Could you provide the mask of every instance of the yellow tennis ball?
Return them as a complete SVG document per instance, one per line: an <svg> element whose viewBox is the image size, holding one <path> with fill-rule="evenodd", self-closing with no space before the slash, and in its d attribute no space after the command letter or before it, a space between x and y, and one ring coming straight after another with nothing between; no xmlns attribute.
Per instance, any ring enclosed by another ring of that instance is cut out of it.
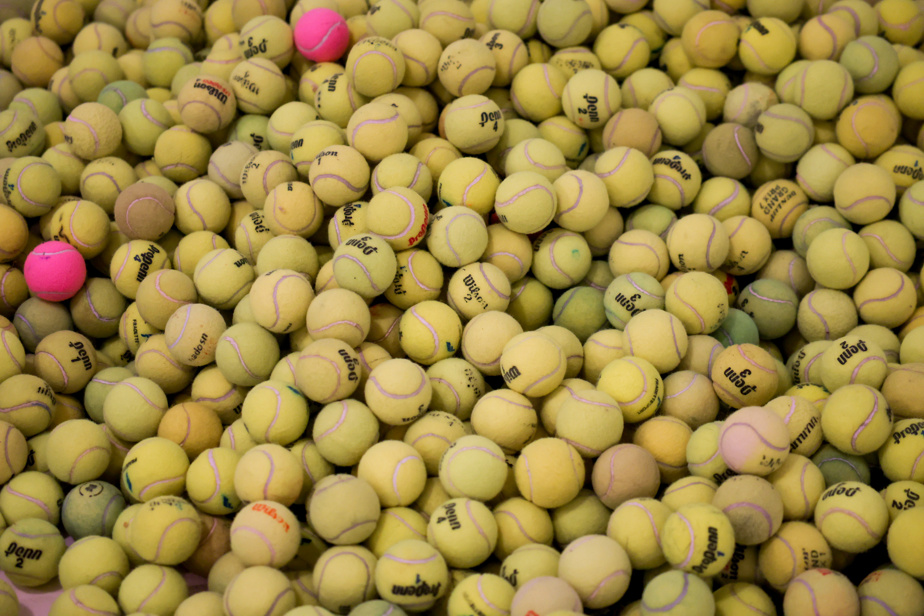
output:
<svg viewBox="0 0 924 616"><path fill-rule="evenodd" d="M649 451L654 457L659 469L662 483L669 483L677 480L687 474L686 448L693 431L686 423L674 417L661 416L651 418L640 425L633 435L633 443Z"/></svg>
<svg viewBox="0 0 924 616"><path fill-rule="evenodd" d="M169 495L181 495L185 486L185 479L190 461L180 446L165 438L151 437L143 440L132 447L127 453L122 467L121 480L122 488L134 502L146 502L158 496Z"/></svg>
<svg viewBox="0 0 924 616"><path fill-rule="evenodd" d="M681 570L706 576L719 572L731 559L735 539L734 528L726 515L718 508L709 504L700 503L684 505L668 517L664 524L663 541L664 554L668 562Z"/></svg>
<svg viewBox="0 0 924 616"><path fill-rule="evenodd" d="M186 478L187 492L190 500L198 510L211 515L222 515L233 512L239 507L241 502L234 489L234 473L241 456L237 452L225 447L205 450L192 461L187 471Z"/></svg>
<svg viewBox="0 0 924 616"><path fill-rule="evenodd" d="M450 496L470 498L484 502L497 496L507 479L507 464L501 449L486 437L475 435L461 437L452 443L440 458L439 471L440 483Z"/></svg>
<svg viewBox="0 0 924 616"><path fill-rule="evenodd" d="M297 517L286 507L268 499L249 503L236 514L231 525L231 551L235 554L248 566L269 566L278 568L286 565L296 556L301 540Z"/></svg>
<svg viewBox="0 0 924 616"><path fill-rule="evenodd" d="M309 399L323 404L346 398L355 391L358 385L360 368L358 356L348 344L336 338L327 338L313 341L305 347L299 356L294 372L297 387Z"/></svg>
<svg viewBox="0 0 924 616"><path fill-rule="evenodd" d="M132 532L129 539L131 548L142 558L154 564L167 565L175 565L186 560L198 546L201 530L199 516L194 508L187 500L174 496L160 496L145 503L132 519Z"/></svg>
<svg viewBox="0 0 924 616"><path fill-rule="evenodd" d="M543 438L532 442L521 451L514 468L518 491L528 500L542 507L558 507L568 503L577 495L584 481L585 469L583 461L576 449L563 440L554 438Z"/></svg>
<svg viewBox="0 0 924 616"><path fill-rule="evenodd" d="M772 483L765 479L750 475L729 477L718 489L713 498L712 504L721 509L728 517L735 531L735 539L737 543L747 545L757 545L767 540L780 528L784 515L783 499Z"/></svg>
<svg viewBox="0 0 924 616"><path fill-rule="evenodd" d="M836 125L836 140L856 158L874 158L889 149L894 143L898 135L900 123L900 112L893 101L880 95L859 96L841 112Z"/></svg>
<svg viewBox="0 0 924 616"><path fill-rule="evenodd" d="M436 548L423 541L411 539L399 542L388 548L376 564L375 571L375 587L381 597L401 607L406 607L412 610L425 610L434 604L436 600L446 594L449 580L449 570L445 560Z"/></svg>
<svg viewBox="0 0 924 616"><path fill-rule="evenodd" d="M391 40L378 36L371 36L363 39L351 48L344 67L358 93L371 98L394 91L403 81L406 68L405 56Z"/></svg>
<svg viewBox="0 0 924 616"><path fill-rule="evenodd" d="M43 36L30 36L19 41L10 54L9 63L12 72L22 85L29 87L45 87L51 83L53 75L64 66L64 55L59 46L50 38Z"/></svg>
<svg viewBox="0 0 924 616"><path fill-rule="evenodd" d="M644 311L630 319L624 330L626 348L629 354L647 360L661 373L669 372L677 366L687 351L688 343L686 332L682 323L675 315L663 310L651 309Z"/></svg>
<svg viewBox="0 0 924 616"><path fill-rule="evenodd" d="M401 425L410 423L425 413L432 395L432 386L423 369L408 359L396 358L383 361L372 370L365 385L364 392L366 403L379 420L389 425Z"/></svg>
<svg viewBox="0 0 924 616"><path fill-rule="evenodd" d="M820 283L831 289L847 289L857 284L866 273L869 267L869 250L865 243L857 234L849 230L838 228L833 228L822 232L813 240L806 253L806 260L812 277Z"/></svg>
<svg viewBox="0 0 924 616"><path fill-rule="evenodd" d="M325 459L337 464L346 466L356 464L368 448L376 443L378 435L378 422L376 417L366 405L356 400L343 400L325 405L314 419L313 438L319 452Z"/></svg>
<svg viewBox="0 0 924 616"><path fill-rule="evenodd" d="M481 502L466 498L454 498L444 503L431 514L426 533L427 541L438 549L449 565L453 567L471 568L482 563L493 553L497 539L497 524L489 508Z"/></svg>
<svg viewBox="0 0 924 616"><path fill-rule="evenodd" d="M663 382L656 367L648 360L634 356L614 360L604 367L597 384L598 389L607 393L617 401L627 423L636 423L651 417L660 406L663 398Z"/></svg>
<svg viewBox="0 0 924 616"><path fill-rule="evenodd" d="M909 574L897 569L888 568L874 570L858 585L857 591L860 598L861 606L868 605L879 605L877 609L898 611L911 609L924 600L924 594L920 582L916 580Z"/></svg>
<svg viewBox="0 0 924 616"><path fill-rule="evenodd" d="M401 441L386 441L372 446L362 455L358 465L357 476L367 481L376 492L382 505L387 507L398 506L407 506L414 502L423 491L426 475L426 469L421 456L412 446Z"/></svg>
<svg viewBox="0 0 924 616"><path fill-rule="evenodd" d="M64 539L53 524L37 518L28 518L14 523L4 530L0 537L0 548L3 552L3 557L0 561L0 568L15 585L28 587L40 586L57 576L59 562L65 550Z"/></svg>
<svg viewBox="0 0 924 616"><path fill-rule="evenodd" d="M822 494L814 513L815 524L832 547L852 553L861 553L880 543L889 525L888 507L882 497L870 486L857 482L848 481L832 485Z"/></svg>
<svg viewBox="0 0 924 616"><path fill-rule="evenodd" d="M566 369L565 358L560 346L552 339L545 335L537 333L528 333L515 336L505 346L500 357L500 370L506 384L513 390L527 395L540 396L548 394L558 386L564 377Z"/></svg>
<svg viewBox="0 0 924 616"><path fill-rule="evenodd" d="M401 347L410 358L419 363L430 365L442 359L455 355L459 348L462 332L462 324L459 315L447 305L434 301L424 301L410 308L401 319L399 330L401 338Z"/></svg>
<svg viewBox="0 0 924 616"><path fill-rule="evenodd" d="M109 464L110 444L100 426L89 420L76 419L64 422L52 430L49 442L52 454L49 458L49 470L57 479L73 484L82 483L99 477Z"/></svg>
<svg viewBox="0 0 924 616"><path fill-rule="evenodd" d="M348 475L331 475L319 481L309 496L308 506L308 519L314 529L325 541L337 545L348 545L362 542L370 536L375 529L381 507L375 491L369 483L362 479Z"/></svg>
<svg viewBox="0 0 924 616"><path fill-rule="evenodd" d="M651 579L645 587L640 604L640 613L646 616L650 614L660 614L677 615L686 613L692 616L699 616L715 612L715 600L707 583L697 576L683 571L674 570L661 573Z"/></svg>

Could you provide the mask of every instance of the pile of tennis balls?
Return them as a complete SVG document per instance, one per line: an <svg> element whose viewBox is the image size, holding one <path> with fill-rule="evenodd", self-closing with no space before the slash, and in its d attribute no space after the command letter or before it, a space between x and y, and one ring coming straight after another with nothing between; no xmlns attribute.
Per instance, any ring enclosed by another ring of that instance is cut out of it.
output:
<svg viewBox="0 0 924 616"><path fill-rule="evenodd" d="M0 7L0 554L0 568L18 589L62 587L50 615L139 614L190 616L379 616L418 613L452 616L707 615L922 616L924 610L924 351L924 50L924 5L914 0L118 0L37 0ZM17 588L0 581L0 615L18 614ZM196 575L208 590L190 593Z"/></svg>

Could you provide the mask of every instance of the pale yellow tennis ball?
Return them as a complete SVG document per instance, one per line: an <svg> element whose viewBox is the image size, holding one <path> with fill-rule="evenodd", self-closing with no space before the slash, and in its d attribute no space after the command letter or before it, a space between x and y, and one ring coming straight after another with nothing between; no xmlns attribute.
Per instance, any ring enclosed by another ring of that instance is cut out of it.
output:
<svg viewBox="0 0 924 616"><path fill-rule="evenodd" d="M440 483L450 496L470 498L486 502L498 495L507 479L507 464L501 449L486 437L475 435L461 437L452 443L440 458L439 471Z"/></svg>
<svg viewBox="0 0 924 616"><path fill-rule="evenodd" d="M363 39L351 48L344 67L358 93L364 96L373 97L393 91L403 82L406 66L404 55L392 41L379 36L371 36Z"/></svg>
<svg viewBox="0 0 924 616"><path fill-rule="evenodd" d="M361 542L370 536L375 529L380 511L380 505L374 489L364 480L348 475L331 475L319 481L309 497L308 504L308 518L314 529L324 540L336 545L347 545Z"/></svg>
<svg viewBox="0 0 924 616"><path fill-rule="evenodd" d="M201 530L199 516L194 508L187 500L174 496L161 496L144 503L132 520L132 531L129 538L130 546L140 557L153 564L168 565L176 565L186 560L198 546Z"/></svg>
<svg viewBox="0 0 924 616"><path fill-rule="evenodd" d="M178 183L183 182L188 182L206 173L212 149L207 139L183 125L178 125L163 131L156 139L153 149L154 159L164 176Z"/></svg>
<svg viewBox="0 0 924 616"><path fill-rule="evenodd" d="M564 354L560 346L552 339L545 335L537 333L526 333L513 337L504 347L500 360L500 369L506 385L515 391L528 395L541 396L549 393L559 385L565 374L566 366Z"/></svg>
<svg viewBox="0 0 924 616"><path fill-rule="evenodd" d="M717 356L711 370L711 376L716 393L722 401L735 408L741 408L745 406L756 406L764 404L775 396L779 379L772 356L766 351L752 344L745 343L729 346Z"/></svg>
<svg viewBox="0 0 924 616"><path fill-rule="evenodd" d="M706 121L706 108L701 98L691 89L680 86L676 86L661 93L654 99L647 110L657 118L665 142L677 146L683 146L692 141L701 131Z"/></svg>
<svg viewBox="0 0 924 616"><path fill-rule="evenodd" d="M0 567L13 583L19 586L30 587L40 586L55 578L58 572L58 564L65 550L64 539L53 524L37 518L27 518L11 525L0 534L0 546L4 554L0 563Z"/></svg>
<svg viewBox="0 0 924 616"><path fill-rule="evenodd" d="M447 305L436 301L424 301L412 307L402 316L399 328L401 339L401 347L410 358L419 363L430 365L442 359L455 355L459 348L462 332L461 319L455 311Z"/></svg>
<svg viewBox="0 0 924 616"><path fill-rule="evenodd" d="M795 35L788 24L774 16L761 16L745 28L741 35L739 45L739 56L746 69L762 75L774 75L778 73L792 61L796 54L797 48L797 40Z"/></svg>
<svg viewBox="0 0 924 616"><path fill-rule="evenodd" d="M254 614L258 613L275 615L286 613L296 607L297 603L296 593L289 578L279 570L271 567L260 565L246 568L230 580L223 594L223 604L226 608L227 613ZM255 593L253 588L260 588L261 592Z"/></svg>
<svg viewBox="0 0 924 616"><path fill-rule="evenodd" d="M813 278L828 288L839 289L847 289L857 284L866 273L869 267L869 251L862 239L855 233L845 229L833 228L822 232L813 241L806 254L806 261Z"/></svg>
<svg viewBox="0 0 924 616"><path fill-rule="evenodd" d="M22 85L29 87L45 87L51 83L52 76L64 66L64 54L58 45L48 37L42 36L30 36L21 40L13 49L9 59L9 65L12 72Z"/></svg>
<svg viewBox="0 0 924 616"><path fill-rule="evenodd" d="M527 500L542 507L558 507L568 503L576 496L584 482L585 471L584 462L574 447L563 440L555 438L541 438L524 447L517 460L514 470L518 490Z"/></svg>
<svg viewBox="0 0 924 616"><path fill-rule="evenodd" d="M269 499L250 503L236 513L230 529L231 537L231 551L240 557L247 566L256 566L265 565L279 568L286 565L296 556L301 540L297 517L286 507Z"/></svg>
<svg viewBox="0 0 924 616"><path fill-rule="evenodd" d="M337 400L346 398L355 391L358 385L360 368L358 356L348 344L336 338L324 338L310 343L302 351L295 368L295 378L297 387L308 399L325 404Z"/></svg>
<svg viewBox="0 0 924 616"><path fill-rule="evenodd" d="M365 385L364 392L366 403L379 420L389 425L401 425L411 423L426 412L429 402L432 397L432 386L423 369L408 359L394 358L382 362L372 370Z"/></svg>
<svg viewBox="0 0 924 616"><path fill-rule="evenodd" d="M878 166L867 163L858 163L847 168L838 177L834 185L833 194L836 208L848 221L858 224L869 224L883 219L894 207L896 195L896 188L887 171Z"/></svg>

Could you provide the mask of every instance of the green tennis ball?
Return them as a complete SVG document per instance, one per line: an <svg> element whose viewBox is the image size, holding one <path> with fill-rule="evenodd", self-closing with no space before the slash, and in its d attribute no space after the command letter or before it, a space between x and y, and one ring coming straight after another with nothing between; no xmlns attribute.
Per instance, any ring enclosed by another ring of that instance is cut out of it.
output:
<svg viewBox="0 0 924 616"><path fill-rule="evenodd" d="M107 537L111 535L117 518L125 507L125 500L117 487L102 481L90 481L76 486L67 494L62 505L62 520L69 535L77 539L95 535Z"/></svg>

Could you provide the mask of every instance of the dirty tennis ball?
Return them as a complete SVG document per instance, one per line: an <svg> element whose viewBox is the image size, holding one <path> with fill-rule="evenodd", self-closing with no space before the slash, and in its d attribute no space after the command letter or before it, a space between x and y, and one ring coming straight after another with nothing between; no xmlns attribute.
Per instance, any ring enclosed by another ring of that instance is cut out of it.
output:
<svg viewBox="0 0 924 616"><path fill-rule="evenodd" d="M791 331L796 324L798 305L798 299L794 291L787 285L781 281L770 279L758 279L753 282L743 289L738 298L736 305L752 318L762 338L767 340L779 338Z"/></svg>
<svg viewBox="0 0 924 616"><path fill-rule="evenodd" d="M122 141L122 126L116 113L104 105L94 102L85 102L74 108L65 121L63 129L66 141L76 155L86 160L93 160L114 154L117 150Z"/></svg>
<svg viewBox="0 0 924 616"><path fill-rule="evenodd" d="M876 490L868 485L854 481L848 481L831 485L822 495L814 511L814 521L816 526L832 547L852 553L859 553L869 550L880 542L889 525L890 518L886 502Z"/></svg>
<svg viewBox="0 0 924 616"><path fill-rule="evenodd" d="M663 138L665 143L676 146L683 146L693 141L703 128L706 121L706 107L702 99L694 90L681 86L676 86L662 92L655 97L648 108L648 112L655 116L661 128Z"/></svg>
<svg viewBox="0 0 924 616"><path fill-rule="evenodd" d="M894 145L900 126L900 113L893 100L882 95L868 95L858 97L841 112L835 127L836 140L855 157L865 159L875 158Z"/></svg>
<svg viewBox="0 0 924 616"><path fill-rule="evenodd" d="M215 361L222 373L230 382L238 385L253 386L266 379L279 359L279 346L273 334L254 323L240 323L230 327L221 335L215 350Z"/></svg>
<svg viewBox="0 0 924 616"><path fill-rule="evenodd" d="M780 528L784 515L783 497L768 480L751 475L741 475L728 478L718 488L711 503L726 514L734 529L736 543L746 545L757 545L769 539Z"/></svg>
<svg viewBox="0 0 924 616"><path fill-rule="evenodd" d="M231 552L235 554L249 567L262 565L280 568L288 564L296 555L302 539L297 518L288 508L278 503L267 500L259 500L248 504L235 514L231 527Z"/></svg>
<svg viewBox="0 0 924 616"><path fill-rule="evenodd" d="M59 562L65 551L64 539L56 527L49 522L36 518L28 518L13 523L0 534L0 546L4 555L0 562L0 568L16 586L33 587L40 586L57 577ZM23 558L27 554L32 554L32 558Z"/></svg>
<svg viewBox="0 0 924 616"><path fill-rule="evenodd" d="M170 194L162 187L147 183L135 183L121 191L115 201L114 210L115 221L120 231L131 239L157 241L167 233L173 225L175 216L175 203Z"/></svg>
<svg viewBox="0 0 924 616"><path fill-rule="evenodd" d="M191 401L186 401L170 407L164 415L158 427L157 435L179 443L191 460L195 459L202 451L219 445L223 427L217 414L210 408L200 403Z"/></svg>
<svg viewBox="0 0 924 616"><path fill-rule="evenodd" d="M512 231L529 234L541 231L551 222L557 210L557 201L553 186L547 178L534 171L520 171L506 177L497 188L494 207L502 224Z"/></svg>
<svg viewBox="0 0 924 616"><path fill-rule="evenodd" d="M792 452L778 469L767 476L767 480L774 486L782 498L783 510L783 516L785 520L806 520L811 516L820 497L826 487L825 478L821 471L809 458Z"/></svg>
<svg viewBox="0 0 924 616"><path fill-rule="evenodd" d="M729 468L737 472L765 476L777 469L785 459L789 452L789 433L784 420L768 408L756 406L747 406L734 412L724 421L719 437L719 453Z"/></svg>
<svg viewBox="0 0 924 616"><path fill-rule="evenodd" d="M463 98L470 95L479 95L484 93L493 83L496 73L497 60L491 49L483 42L476 39L464 38L452 42L444 48L439 58L437 76L441 84L449 93L458 98Z"/></svg>
<svg viewBox="0 0 924 616"><path fill-rule="evenodd" d="M375 491L369 483L357 477L343 474L335 474L321 479L310 494L307 501L308 521L321 538L334 545L348 545L361 543L371 536L379 518L381 507ZM340 510L338 504L350 503L348 510Z"/></svg>
<svg viewBox="0 0 924 616"><path fill-rule="evenodd" d="M48 443L50 454L48 458L49 471L59 480L71 484L77 484L92 480L102 475L108 466L111 453L111 445L102 427L90 420L82 419L74 419L63 422L52 430Z"/></svg>
<svg viewBox="0 0 924 616"><path fill-rule="evenodd" d="M78 539L90 536L111 536L114 525L118 516L125 507L125 500L118 487L103 481L90 481L74 487L66 496L61 508L61 516L65 529L71 537Z"/></svg>

